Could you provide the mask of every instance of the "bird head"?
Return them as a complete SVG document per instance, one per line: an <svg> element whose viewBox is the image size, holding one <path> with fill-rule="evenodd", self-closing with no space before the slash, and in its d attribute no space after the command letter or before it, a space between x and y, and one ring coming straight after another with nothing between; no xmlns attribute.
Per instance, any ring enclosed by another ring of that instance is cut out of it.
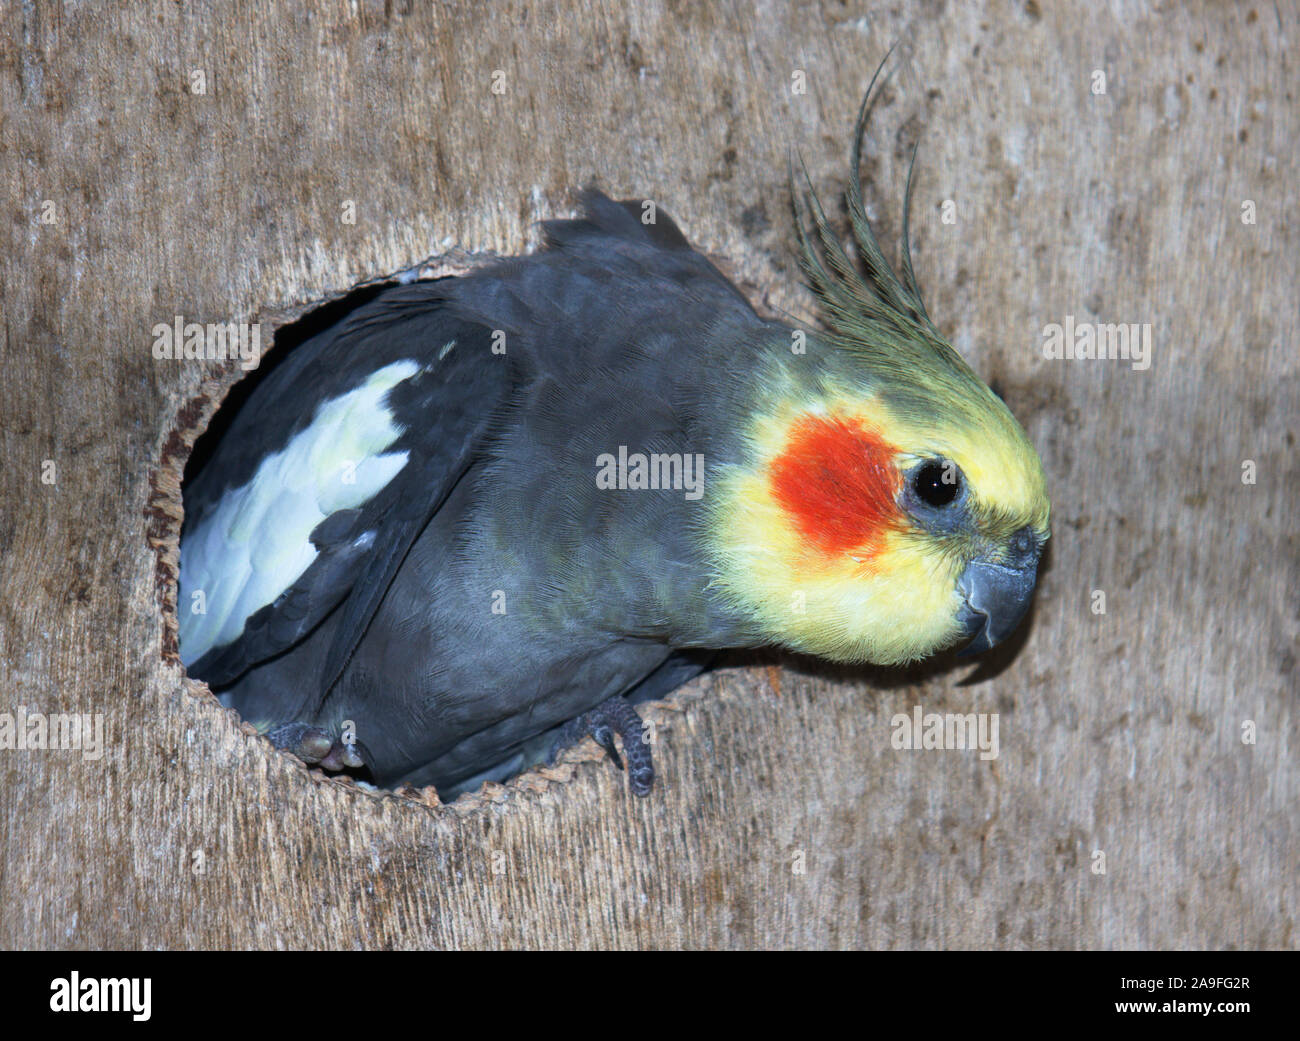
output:
<svg viewBox="0 0 1300 1041"><path fill-rule="evenodd" d="M745 421L743 463L725 469L713 525L715 582L726 600L756 622L760 638L836 661L899 665L965 640L969 653L991 648L1014 631L1030 605L1043 545L1049 536L1050 506L1041 461L1024 431L1003 402L937 333L917 289L907 244L911 173L904 202L902 276L885 261L866 216L857 169L875 78L858 115L848 201L859 263L851 262L810 188L811 229L796 204L805 274L820 303L824 332L810 336L806 352L773 351L774 363L757 374Z"/></svg>

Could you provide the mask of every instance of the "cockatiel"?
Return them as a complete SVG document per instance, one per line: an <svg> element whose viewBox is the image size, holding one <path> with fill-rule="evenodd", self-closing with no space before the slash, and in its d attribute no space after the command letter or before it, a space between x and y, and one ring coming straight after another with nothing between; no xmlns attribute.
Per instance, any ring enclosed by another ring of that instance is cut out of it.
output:
<svg viewBox="0 0 1300 1041"><path fill-rule="evenodd" d="M855 129L848 200L860 268L848 258L811 191L811 234L800 232L803 268L823 308L825 331L807 331L759 317L743 295L653 206L584 193L582 217L545 223L546 248L456 277L391 287L294 350L252 393L203 467L185 486L180 585L182 660L279 746L330 769L363 766L380 786L433 784L446 798L487 778L501 779L589 732L619 761L612 735L621 735L632 792L648 793L655 773L634 702L662 696L706 668L716 650L777 646L846 663L903 664L964 640L983 651L1012 633L1029 605L1050 517L1040 458L1012 414L939 335L921 300L908 253L905 197L901 278L884 259L866 216L857 170L875 79Z"/></svg>

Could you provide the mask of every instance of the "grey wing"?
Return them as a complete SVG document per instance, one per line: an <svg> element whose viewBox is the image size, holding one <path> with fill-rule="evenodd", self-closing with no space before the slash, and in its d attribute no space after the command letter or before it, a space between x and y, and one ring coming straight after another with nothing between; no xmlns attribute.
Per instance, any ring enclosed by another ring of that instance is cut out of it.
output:
<svg viewBox="0 0 1300 1041"><path fill-rule="evenodd" d="M456 316L438 282L394 288L353 313L346 321L302 345L251 396L185 494L186 517L181 546L181 654L193 674L218 687L231 683L248 669L295 646L337 607L345 617L323 687L343 668L409 548L468 467L514 383L510 360L493 354L489 329Z"/></svg>

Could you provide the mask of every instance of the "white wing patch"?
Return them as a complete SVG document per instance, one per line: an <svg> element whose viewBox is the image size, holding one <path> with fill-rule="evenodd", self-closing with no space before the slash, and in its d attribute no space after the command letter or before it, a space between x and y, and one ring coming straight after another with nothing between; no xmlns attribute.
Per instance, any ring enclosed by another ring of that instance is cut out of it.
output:
<svg viewBox="0 0 1300 1041"><path fill-rule="evenodd" d="M225 494L212 514L194 529L181 547L179 621L181 658L187 666L211 649L238 639L248 618L290 588L319 555L308 536L321 522L336 511L359 507L385 487L407 463L409 453L385 451L403 432L384 400L389 390L421 370L417 362L405 359L374 372L361 387L321 404L309 426L295 436L283 450L262 460L250 482Z"/></svg>

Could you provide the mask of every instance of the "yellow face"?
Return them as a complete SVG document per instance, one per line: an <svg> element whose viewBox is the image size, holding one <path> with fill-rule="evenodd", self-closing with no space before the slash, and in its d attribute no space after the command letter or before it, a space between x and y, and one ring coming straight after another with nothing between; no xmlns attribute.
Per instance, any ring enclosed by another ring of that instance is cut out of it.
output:
<svg viewBox="0 0 1300 1041"><path fill-rule="evenodd" d="M775 643L838 661L896 664L924 657L968 634L962 578L973 559L999 560L1001 545L1026 528L1034 533L1034 560L1048 529L1048 507L1041 465L1019 426L992 392L979 405L992 413L973 437L957 425L918 424L896 414L879 395L865 399L833 391L810 396L791 396L757 416L748 435L750 465L732 468L723 478L712 519L716 585L732 604L757 618Z"/></svg>

